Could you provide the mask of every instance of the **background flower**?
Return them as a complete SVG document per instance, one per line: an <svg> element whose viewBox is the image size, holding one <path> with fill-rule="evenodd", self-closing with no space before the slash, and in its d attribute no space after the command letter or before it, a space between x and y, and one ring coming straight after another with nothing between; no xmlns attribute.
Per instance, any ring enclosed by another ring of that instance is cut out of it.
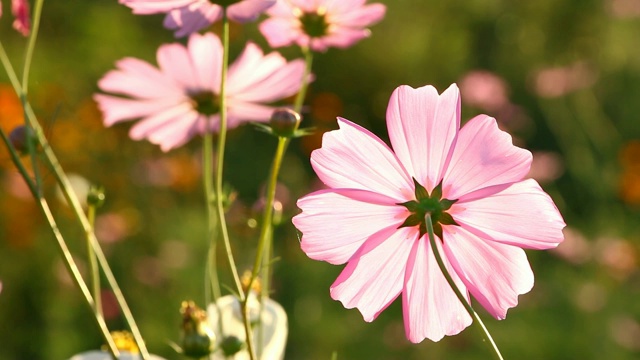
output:
<svg viewBox="0 0 640 360"><path fill-rule="evenodd" d="M109 71L97 84L103 91L121 94L131 98L99 94L93 96L104 115L104 124L110 126L118 122L142 118L129 130L131 138L138 140L146 138L166 151L184 144L196 134L205 132L209 121L209 129L214 131L218 128L219 92L222 57L222 44L215 35L209 33L204 35L192 34L186 47L180 44L162 45L157 52L159 69L139 59L126 58L117 62L118 70ZM289 62L276 52L265 55L257 45L249 42L240 56L229 68L227 86L228 127L233 128L245 121L267 121L274 108L263 103L273 102L294 94L299 90L304 72L304 63L301 59Z"/></svg>
<svg viewBox="0 0 640 360"><path fill-rule="evenodd" d="M166 13L164 24L165 27L175 31L175 37L184 37L207 27L222 18L223 10L223 6L219 5L214 2L207 0L118 0L123 4L133 9L134 14L149 14ZM275 3L275 0L244 0L234 2L227 7L227 15L231 20L239 22L247 22L256 20L259 15Z"/></svg>
<svg viewBox="0 0 640 360"><path fill-rule="evenodd" d="M280 0L267 12L271 17L260 24L260 30L272 47L281 47L296 44L302 47L308 47L315 51L325 51L330 47L345 48L370 35L370 31L366 28L381 20L384 16L386 9L384 5L378 3L365 5L365 0L347 0L341 1L319 0Z"/></svg>
<svg viewBox="0 0 640 360"><path fill-rule="evenodd" d="M522 248L547 249L556 247L562 240L563 219L551 199L534 180L523 180L531 166L531 153L513 146L509 135L497 128L496 120L485 115L476 116L460 129L460 101L458 88L454 84L440 96L431 85L417 89L402 85L392 94L387 111L387 125L394 152L377 137L365 129L344 119L339 119L340 130L325 133L322 148L311 153L311 162L317 175L330 189L317 191L299 200L298 205L303 211L292 220L302 234L301 247L309 257L335 264L348 264L331 287L331 296L348 308L358 308L366 321L372 321L402 293L405 333L410 341L419 342L426 338L436 341L447 335L457 334L471 323L471 318L454 294L437 265L425 231L424 216L429 212L434 220L439 250L452 277L464 295L470 294L496 319L505 319L507 309L517 305L519 295L527 292L533 287L533 273Z"/></svg>

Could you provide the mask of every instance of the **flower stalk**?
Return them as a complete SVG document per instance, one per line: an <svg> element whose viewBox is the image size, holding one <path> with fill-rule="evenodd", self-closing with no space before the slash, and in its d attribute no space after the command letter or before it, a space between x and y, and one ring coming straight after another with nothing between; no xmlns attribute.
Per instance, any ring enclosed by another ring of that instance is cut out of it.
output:
<svg viewBox="0 0 640 360"><path fill-rule="evenodd" d="M438 249L435 238L433 225L430 213L426 213L425 218L426 226L430 245L433 251L437 263L445 278L457 297L470 315L474 318L476 323L491 347L494 357L499 360L504 360L497 346L488 330L477 313L459 290L451 276L447 270Z"/></svg>

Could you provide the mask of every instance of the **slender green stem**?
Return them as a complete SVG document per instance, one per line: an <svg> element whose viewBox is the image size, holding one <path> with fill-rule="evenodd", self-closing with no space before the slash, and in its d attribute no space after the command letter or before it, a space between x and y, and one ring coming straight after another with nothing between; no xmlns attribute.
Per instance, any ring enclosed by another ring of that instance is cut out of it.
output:
<svg viewBox="0 0 640 360"><path fill-rule="evenodd" d="M448 283L458 298L469 314L474 318L476 323L488 341L497 360L504 360L498 348L486 327L479 316L460 291L446 268L437 246L434 233L432 221L430 213L427 213L425 217L426 225L430 243L432 249L437 263Z"/></svg>
<svg viewBox="0 0 640 360"><path fill-rule="evenodd" d="M86 236L87 248L87 257L89 264L91 276L91 282L93 293L94 303L94 310L97 315L103 317L103 312L101 300L101 295L100 274L95 253L91 244L90 236ZM92 233L95 228L95 220L96 206L92 204L89 205L87 214Z"/></svg>
<svg viewBox="0 0 640 360"><path fill-rule="evenodd" d="M214 302L220 297L220 287L217 274L217 228L216 205L216 196L213 179L213 134L208 130L204 135L203 142L203 181L207 211L207 222L208 226L207 237L209 244L209 249L207 257L207 268L205 276L206 281L205 283L206 289L210 289L210 292L205 290L205 304L210 304L209 293L211 293ZM207 130L210 126L210 121L207 116Z"/></svg>
<svg viewBox="0 0 640 360"><path fill-rule="evenodd" d="M223 177L224 159L227 129L226 87L229 58L228 54L229 50L229 23L225 9L223 13L223 29L222 33L223 51L223 61L219 99L220 97L220 122L217 147L217 156L215 184L215 197L218 220L223 242L230 268L238 294L243 301L245 296L232 252L225 216L223 198Z"/></svg>
<svg viewBox="0 0 640 360"><path fill-rule="evenodd" d="M32 194L37 201L39 208L45 217L54 236L57 242L58 249L68 271L78 288L79 288L92 312L94 311L95 304L90 292L80 273L76 264L57 225L46 200L40 193L20 159L16 151L13 147L4 131L0 128L0 136L5 144L10 154L12 161L22 176ZM111 354L114 359L118 358L119 352L106 324L102 315L94 313L96 321Z"/></svg>
<svg viewBox="0 0 640 360"><path fill-rule="evenodd" d="M44 0L36 0L33 13L32 20L32 26L25 55L24 65L23 72L22 80L22 84L24 91L25 97L27 93L27 86L29 78L30 69L36 42L39 30L39 26L42 12L43 4Z"/></svg>
<svg viewBox="0 0 640 360"><path fill-rule="evenodd" d="M302 48L303 53L305 58L305 70L300 89L295 99L294 104L294 111L300 114L305 99L311 73L312 66L313 60L313 53L310 49L306 48Z"/></svg>
<svg viewBox="0 0 640 360"><path fill-rule="evenodd" d="M102 269L106 279L114 294L139 348L143 360L149 360L149 355L136 323L117 283L104 254L93 232L76 194L48 142L33 110L28 101L25 105L25 109L27 116L28 124L34 130L34 134L39 144L42 148L43 157L45 161L50 168L66 199L83 229L90 239L92 247L93 247L99 264ZM20 84L17 80L16 74L8 59L1 43L0 44L0 60L5 68L9 78L16 93L22 93L22 88Z"/></svg>

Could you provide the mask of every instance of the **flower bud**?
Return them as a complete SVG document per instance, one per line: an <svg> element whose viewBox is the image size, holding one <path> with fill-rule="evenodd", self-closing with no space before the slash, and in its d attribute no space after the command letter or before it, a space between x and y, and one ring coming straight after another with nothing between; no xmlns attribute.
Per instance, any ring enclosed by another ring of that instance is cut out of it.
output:
<svg viewBox="0 0 640 360"><path fill-rule="evenodd" d="M185 356L197 359L208 356L214 349L216 335L208 323L206 312L199 308L191 301L183 301L181 309L181 313L183 317L182 328L182 344L181 342L182 351Z"/></svg>
<svg viewBox="0 0 640 360"><path fill-rule="evenodd" d="M291 137L295 132L298 128L301 121L300 115L296 112L290 109L286 108L277 108L273 113L270 120L270 125L272 130L275 135L282 137Z"/></svg>
<svg viewBox="0 0 640 360"><path fill-rule="evenodd" d="M24 125L21 125L16 127L10 132L9 136L9 140L14 148L21 154L23 155L28 153L29 149L28 143L31 142L33 143L35 149L35 139L33 131L32 129Z"/></svg>
<svg viewBox="0 0 640 360"><path fill-rule="evenodd" d="M225 356L228 357L232 356L240 351L244 346L244 342L236 336L228 336L223 339L220 346Z"/></svg>
<svg viewBox="0 0 640 360"><path fill-rule="evenodd" d="M91 186L88 194L87 195L87 204L94 207L98 208L102 206L104 204L105 198L104 188L100 186Z"/></svg>

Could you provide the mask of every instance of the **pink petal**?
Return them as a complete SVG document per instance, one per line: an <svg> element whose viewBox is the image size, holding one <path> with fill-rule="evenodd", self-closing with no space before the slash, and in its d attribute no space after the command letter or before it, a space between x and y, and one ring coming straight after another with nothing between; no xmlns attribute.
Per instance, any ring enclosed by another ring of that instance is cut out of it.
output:
<svg viewBox="0 0 640 360"><path fill-rule="evenodd" d="M115 65L120 69L110 71L101 78L98 83L99 88L103 91L127 95L133 97L149 99L164 98L183 96L183 90L171 79L147 62L133 58L125 58L118 61Z"/></svg>
<svg viewBox="0 0 640 360"><path fill-rule="evenodd" d="M93 97L103 114L104 122L105 126L110 126L118 122L144 117L166 109L175 106L175 102L171 102L166 99L136 100L127 99L118 97L100 94L95 94Z"/></svg>
<svg viewBox="0 0 640 360"><path fill-rule="evenodd" d="M387 124L392 146L396 154L409 173L430 192L441 180L450 157L455 138L460 125L460 99L458 87L454 83L440 96L432 85L414 89L405 85L398 87L391 96L387 111Z"/></svg>
<svg viewBox="0 0 640 360"><path fill-rule="evenodd" d="M165 44L159 47L157 54L158 65L163 73L170 77L184 89L193 89L198 88L198 75L192 65L188 50L181 44L175 43L170 44ZM193 36L200 36L199 33Z"/></svg>
<svg viewBox="0 0 640 360"><path fill-rule="evenodd" d="M166 122L150 132L147 137L149 141L160 146L162 151L166 152L172 149L183 145L197 133L196 125L202 115L193 111L181 116L176 116L173 120Z"/></svg>
<svg viewBox="0 0 640 360"><path fill-rule="evenodd" d="M380 21L384 17L386 10L385 5L377 3L355 8L354 7L346 8L348 6L347 1L340 0L333 3L344 5L343 6L347 9L330 9L329 11L328 22L334 24L355 28L360 27L360 28L369 26Z"/></svg>
<svg viewBox="0 0 640 360"><path fill-rule="evenodd" d="M197 0L119 0L119 4L120 3L132 9L133 9L134 14L149 14L164 13L180 7L186 6L190 4L199 1Z"/></svg>
<svg viewBox="0 0 640 360"><path fill-rule="evenodd" d="M456 226L447 226L443 228L445 254L472 295L491 315L500 320L505 318L508 309L517 305L519 295L529 292L532 288L534 283L534 276L524 251L517 247L484 240L467 231L464 227Z"/></svg>
<svg viewBox="0 0 640 360"><path fill-rule="evenodd" d="M165 18L163 25L169 29L176 30L174 36L178 38L189 35L207 27L222 17L222 8L218 5L212 4L208 1L199 1L191 6L187 6L170 11Z"/></svg>
<svg viewBox="0 0 640 360"><path fill-rule="evenodd" d="M228 127L230 128L238 126L241 122L252 121L266 122L269 121L272 114L275 109L275 107L249 102L240 101L233 99L228 99Z"/></svg>
<svg viewBox="0 0 640 360"><path fill-rule="evenodd" d="M467 194L482 188L519 181L527 174L531 166L532 156L529 151L517 147L512 144L511 136L498 128L496 120L486 115L479 115L468 122L459 132L455 148L443 180L443 197L450 199L458 199Z"/></svg>
<svg viewBox="0 0 640 360"><path fill-rule="evenodd" d="M248 91L252 91L251 87L258 82L270 76L279 70L282 66L286 64L286 59L276 52L273 52L265 56L260 48L253 43L249 42L237 60L229 67L228 78L229 85L227 89L229 94L239 94ZM246 75L251 73L251 77Z"/></svg>
<svg viewBox="0 0 640 360"><path fill-rule="evenodd" d="M189 117L194 118L197 114L191 105L186 102L170 108L156 113L143 119L135 124L129 131L129 136L135 140L139 140L150 137L154 132L172 122L178 121L185 117Z"/></svg>
<svg viewBox="0 0 640 360"><path fill-rule="evenodd" d="M483 190L468 195L453 205L449 212L457 223L481 238L495 241L524 248L539 249L547 249L556 247L564 238L562 232L565 224L561 215L550 197L543 191L535 180L530 179L502 187L500 191L490 190L491 195L487 197L480 196Z"/></svg>
<svg viewBox="0 0 640 360"><path fill-rule="evenodd" d="M331 297L335 300L339 300L345 308L358 308L366 322L371 322L399 295L402 289L402 282L406 263L412 244L417 236L415 229L405 228L398 229L388 228L370 237L349 261L347 265L331 287Z"/></svg>
<svg viewBox="0 0 640 360"><path fill-rule="evenodd" d="M278 18L274 17L265 20L258 26L261 32L272 48L276 48L290 45L294 43L298 37L303 36L301 31L292 20L284 18Z"/></svg>
<svg viewBox="0 0 640 360"><path fill-rule="evenodd" d="M322 147L312 152L311 163L318 177L328 186L332 188L346 188L367 190L386 195L403 202L413 198L413 182L391 150L377 137L367 130L347 120L339 118L338 122L340 129L328 132L323 135Z"/></svg>
<svg viewBox="0 0 640 360"><path fill-rule="evenodd" d="M292 220L297 229L303 233L301 243L302 250L312 259L326 261L333 264L344 264L368 238L384 229L396 230L409 214L406 209L396 204L396 200L384 195L361 190L337 189L317 191L298 200L297 205L303 211Z"/></svg>
<svg viewBox="0 0 640 360"><path fill-rule="evenodd" d="M426 235L413 243L404 278L403 305L403 312L406 336L411 342L418 343L427 338L433 341L440 341L445 335L449 336L457 334L471 324L472 320L470 316L447 282L438 265ZM453 270L452 266L444 255L440 240L436 238L436 243L448 271L461 293L469 300L465 286Z"/></svg>
<svg viewBox="0 0 640 360"><path fill-rule="evenodd" d="M203 35L195 34L189 38L188 46L189 56L193 66L194 70L197 75L195 80L201 90L207 90L219 93L223 48L220 39L212 33L207 33Z"/></svg>
<svg viewBox="0 0 640 360"><path fill-rule="evenodd" d="M318 38L314 38L312 41L312 48L317 51L325 51L327 46L341 48L346 48L365 38L370 36L370 31L367 29L353 29L351 28L334 26L329 35ZM313 41L316 39L321 41L322 44Z"/></svg>
<svg viewBox="0 0 640 360"><path fill-rule="evenodd" d="M265 77L261 79L259 74L253 74L260 69L258 68L249 74L254 75L252 78L253 82L249 87L233 93L235 98L245 101L264 102L271 102L296 94L302 85L302 81L305 70L305 65L304 60L300 59L287 63L283 60L282 64L275 70L270 73ZM281 56L275 52L266 56L276 55Z"/></svg>
<svg viewBox="0 0 640 360"><path fill-rule="evenodd" d="M257 19L260 14L276 3L276 0L246 0L231 4L227 10L228 16L231 20L243 23L253 21Z"/></svg>

